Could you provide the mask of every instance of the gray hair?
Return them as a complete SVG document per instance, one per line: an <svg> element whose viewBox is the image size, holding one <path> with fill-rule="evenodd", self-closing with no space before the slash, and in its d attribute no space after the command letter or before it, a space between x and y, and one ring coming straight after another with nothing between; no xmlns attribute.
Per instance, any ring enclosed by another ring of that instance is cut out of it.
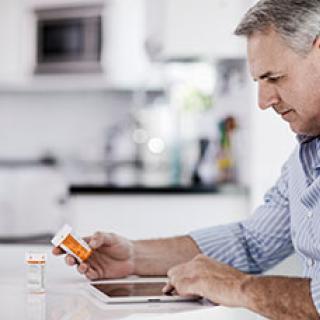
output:
<svg viewBox="0 0 320 320"><path fill-rule="evenodd" d="M271 28L275 30L282 38L288 46L298 54L305 55L311 50L313 42L320 33L320 0L260 0L249 10L235 30L236 35L251 37L255 32L266 32Z"/></svg>

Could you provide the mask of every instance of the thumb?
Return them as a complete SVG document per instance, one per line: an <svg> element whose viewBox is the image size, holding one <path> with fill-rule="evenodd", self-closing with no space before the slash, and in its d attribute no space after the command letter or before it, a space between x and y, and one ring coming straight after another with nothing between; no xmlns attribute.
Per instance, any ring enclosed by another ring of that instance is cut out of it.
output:
<svg viewBox="0 0 320 320"><path fill-rule="evenodd" d="M175 289L173 285L169 282L167 282L165 286L162 289L162 293L167 294L167 295L172 294Z"/></svg>
<svg viewBox="0 0 320 320"><path fill-rule="evenodd" d="M111 246L113 243L113 237L111 234L100 232L96 232L91 238L89 242L89 246L93 249L97 249L101 247L102 246Z"/></svg>

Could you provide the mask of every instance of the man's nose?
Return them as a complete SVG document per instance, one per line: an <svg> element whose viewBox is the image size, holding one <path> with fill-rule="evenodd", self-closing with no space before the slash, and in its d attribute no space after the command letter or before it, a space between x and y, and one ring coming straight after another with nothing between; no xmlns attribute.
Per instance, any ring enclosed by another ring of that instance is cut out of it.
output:
<svg viewBox="0 0 320 320"><path fill-rule="evenodd" d="M261 110L265 110L271 107L280 103L280 98L277 91L272 85L273 84L267 84L267 83L263 81L259 83L258 88L259 93L258 94L258 101L259 107Z"/></svg>

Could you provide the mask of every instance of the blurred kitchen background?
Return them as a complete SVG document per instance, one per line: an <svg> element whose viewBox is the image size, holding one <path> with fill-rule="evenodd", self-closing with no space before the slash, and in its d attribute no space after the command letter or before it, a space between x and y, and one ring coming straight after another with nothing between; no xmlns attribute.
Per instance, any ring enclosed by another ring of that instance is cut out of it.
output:
<svg viewBox="0 0 320 320"><path fill-rule="evenodd" d="M293 148L295 141L287 126L270 111L261 111L257 109L256 88L250 77L246 60L245 40L232 35L233 29L254 0L103 0L0 0L0 242L45 241L65 222L71 223L82 235L99 230L111 230L132 238L155 237L184 233L196 228L239 220L249 216L255 206L261 203L263 194L277 178L281 165Z"/></svg>

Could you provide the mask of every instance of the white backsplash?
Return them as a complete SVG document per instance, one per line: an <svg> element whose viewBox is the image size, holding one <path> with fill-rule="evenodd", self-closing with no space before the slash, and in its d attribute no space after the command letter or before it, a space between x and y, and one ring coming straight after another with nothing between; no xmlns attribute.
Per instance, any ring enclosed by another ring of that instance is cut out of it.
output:
<svg viewBox="0 0 320 320"><path fill-rule="evenodd" d="M0 93L0 158L27 158L38 157L46 151L50 151L60 156L73 157L96 158L103 147L104 142L104 134L109 125L115 122L127 113L131 102L130 93L86 92L79 92L69 93Z"/></svg>

